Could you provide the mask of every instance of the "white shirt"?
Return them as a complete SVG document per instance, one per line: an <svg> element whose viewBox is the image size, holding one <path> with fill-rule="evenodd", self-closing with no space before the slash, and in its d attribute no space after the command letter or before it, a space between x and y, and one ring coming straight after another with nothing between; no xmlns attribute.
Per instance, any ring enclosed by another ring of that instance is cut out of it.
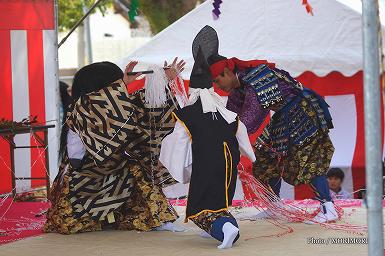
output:
<svg viewBox="0 0 385 256"><path fill-rule="evenodd" d="M68 158L71 159L79 159L80 161L84 157L86 150L80 137L78 134L70 129L69 130L67 136L67 148Z"/></svg>
<svg viewBox="0 0 385 256"><path fill-rule="evenodd" d="M352 199L352 195L346 191L342 189L338 192L334 192L333 190L330 190L330 194L333 200L338 199Z"/></svg>

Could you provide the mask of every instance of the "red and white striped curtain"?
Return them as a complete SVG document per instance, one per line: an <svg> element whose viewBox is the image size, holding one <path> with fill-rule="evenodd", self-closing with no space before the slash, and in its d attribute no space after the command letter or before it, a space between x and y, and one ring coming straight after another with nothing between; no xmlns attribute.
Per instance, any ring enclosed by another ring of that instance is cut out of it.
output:
<svg viewBox="0 0 385 256"><path fill-rule="evenodd" d="M38 121L42 123L49 121L57 125L58 113L58 76L57 53L57 32L55 28L55 0L2 0L0 4L0 95L0 118L18 121L29 116L38 116ZM44 163L45 159L41 149L16 149L15 156L15 171L17 177L45 177ZM9 144L1 139L0 144L0 194L11 191L11 180ZM49 131L49 152L51 175L53 179L57 170L58 127ZM15 144L25 146L37 144L35 140L28 134L15 136ZM27 188L44 184L44 181L35 180L18 182L16 187Z"/></svg>

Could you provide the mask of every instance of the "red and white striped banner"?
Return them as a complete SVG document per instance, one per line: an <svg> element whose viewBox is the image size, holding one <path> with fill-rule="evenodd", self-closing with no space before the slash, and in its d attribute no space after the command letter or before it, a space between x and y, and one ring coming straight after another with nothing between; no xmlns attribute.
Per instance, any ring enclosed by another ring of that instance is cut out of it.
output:
<svg viewBox="0 0 385 256"><path fill-rule="evenodd" d="M42 123L52 120L57 120L59 108L58 101L57 33L55 27L55 9L53 0L14 0L0 1L0 73L1 83L0 118L18 121L29 116L38 116L38 121ZM15 171L17 177L45 177L44 156L39 149L15 149ZM7 142L0 140L0 193L11 191L11 184L10 159L9 146ZM57 128L49 131L49 154L52 178L57 170ZM35 140L28 134L15 136L16 145L28 146L37 144ZM31 181L17 182L17 188L44 185L44 181L35 180ZM42 158L37 157L42 154Z"/></svg>

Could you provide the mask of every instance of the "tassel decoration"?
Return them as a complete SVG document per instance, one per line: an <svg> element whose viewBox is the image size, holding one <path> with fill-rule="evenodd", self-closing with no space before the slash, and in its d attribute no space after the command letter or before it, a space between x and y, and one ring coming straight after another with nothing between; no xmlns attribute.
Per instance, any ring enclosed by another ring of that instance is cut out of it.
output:
<svg viewBox="0 0 385 256"><path fill-rule="evenodd" d="M131 0L131 1L128 13L129 19L131 23L134 23L135 21L135 17L138 16L138 12L139 4L138 0Z"/></svg>
<svg viewBox="0 0 385 256"><path fill-rule="evenodd" d="M219 19L220 13L221 15L220 6L222 2L222 0L214 0L213 5L214 7L213 12L212 10L214 20L215 20Z"/></svg>
<svg viewBox="0 0 385 256"><path fill-rule="evenodd" d="M312 7L308 2L308 0L303 0L302 5L304 5L306 9L307 13L312 14L310 15L314 16L313 12L313 8Z"/></svg>
<svg viewBox="0 0 385 256"><path fill-rule="evenodd" d="M145 101L150 107L154 108L163 107L167 100L166 87L168 83L165 73L162 67L161 67L154 65L149 68L154 71L153 73L146 76L144 89L145 87Z"/></svg>

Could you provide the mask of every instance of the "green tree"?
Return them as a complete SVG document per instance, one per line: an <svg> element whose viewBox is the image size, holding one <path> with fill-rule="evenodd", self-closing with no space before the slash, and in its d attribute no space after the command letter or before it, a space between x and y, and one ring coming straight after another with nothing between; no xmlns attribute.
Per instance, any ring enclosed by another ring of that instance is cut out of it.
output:
<svg viewBox="0 0 385 256"><path fill-rule="evenodd" d="M59 0L58 3L59 6L58 25L60 31L71 29L75 25L77 21L81 19L83 15L83 7L90 8L95 1L93 0ZM103 0L97 7L103 14L107 8L111 6L113 1L111 0Z"/></svg>
<svg viewBox="0 0 385 256"><path fill-rule="evenodd" d="M157 33L164 29L184 15L193 9L194 9L197 3L203 1L193 0L139 0L139 10L148 20L150 24L153 33Z"/></svg>
<svg viewBox="0 0 385 256"><path fill-rule="evenodd" d="M152 32L155 34L159 32L193 9L198 2L202 2L205 0L138 0L139 6L139 14L145 16L148 20L150 24ZM59 0L59 31L67 30L73 27L79 19L81 19L83 15L83 7L89 8L96 0ZM98 9L103 12L113 4L114 0L104 0L99 3L97 10ZM118 0L123 3L130 7L130 0Z"/></svg>

